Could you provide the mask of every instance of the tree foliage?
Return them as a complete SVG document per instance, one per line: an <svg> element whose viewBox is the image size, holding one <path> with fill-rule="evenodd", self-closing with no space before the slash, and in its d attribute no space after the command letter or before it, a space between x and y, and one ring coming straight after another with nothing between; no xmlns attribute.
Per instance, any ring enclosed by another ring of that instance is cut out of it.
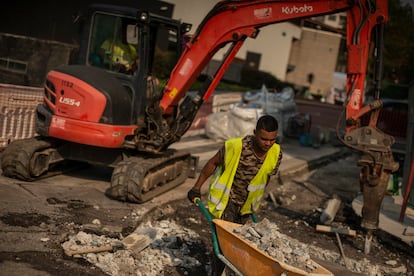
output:
<svg viewBox="0 0 414 276"><path fill-rule="evenodd" d="M250 68L246 66L242 68L241 77L241 85L248 86L246 87L250 87L253 89L260 89L264 83L265 86L266 84L266 87L271 88L278 89L281 85L281 81L271 74L267 72L265 72Z"/></svg>
<svg viewBox="0 0 414 276"><path fill-rule="evenodd" d="M408 4L402 4L400 0L389 0L389 19L385 29L384 40L384 80L398 84L407 84L414 80L414 24L413 7Z"/></svg>

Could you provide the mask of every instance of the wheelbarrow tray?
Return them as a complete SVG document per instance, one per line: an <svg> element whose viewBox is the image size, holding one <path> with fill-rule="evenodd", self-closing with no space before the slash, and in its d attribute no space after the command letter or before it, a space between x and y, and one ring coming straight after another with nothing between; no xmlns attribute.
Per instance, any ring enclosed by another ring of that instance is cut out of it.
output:
<svg viewBox="0 0 414 276"><path fill-rule="evenodd" d="M315 262L311 260L312 264L316 269L312 272L308 272L275 259L263 251L257 248L256 246L233 233L234 229L242 226L242 225L218 219L212 219L216 227L217 236L221 251L224 257L228 260L244 275L286 275L282 273L288 273L289 276L294 275L323 276L333 275L331 272Z"/></svg>

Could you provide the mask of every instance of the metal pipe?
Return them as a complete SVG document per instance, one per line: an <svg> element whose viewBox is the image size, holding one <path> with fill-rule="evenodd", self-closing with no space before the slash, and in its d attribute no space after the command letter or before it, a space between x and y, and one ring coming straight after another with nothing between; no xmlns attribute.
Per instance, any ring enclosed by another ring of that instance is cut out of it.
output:
<svg viewBox="0 0 414 276"><path fill-rule="evenodd" d="M380 96L381 86L381 82L383 75L383 59L384 43L383 41L385 24L381 24L381 25L376 26L375 31L375 42L376 46L375 53L375 58L374 69L373 80L375 85L374 90L374 98L379 100Z"/></svg>
<svg viewBox="0 0 414 276"><path fill-rule="evenodd" d="M406 188L404 193L404 197L401 210L400 212L400 216L399 221L402 222L404 221L404 218L410 192L412 184L414 177L414 153L413 151L411 158L411 163L409 176Z"/></svg>

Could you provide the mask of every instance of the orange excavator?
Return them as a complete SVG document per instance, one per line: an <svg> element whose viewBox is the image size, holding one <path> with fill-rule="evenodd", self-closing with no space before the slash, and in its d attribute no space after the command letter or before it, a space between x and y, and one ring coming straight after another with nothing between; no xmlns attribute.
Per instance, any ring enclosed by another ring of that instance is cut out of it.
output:
<svg viewBox="0 0 414 276"><path fill-rule="evenodd" d="M46 174L58 164L67 160L110 166L114 168L110 187L105 194L115 199L140 203L173 188L195 174L197 159L187 152L173 150L168 147L180 139L190 127L200 106L209 99L226 70L245 41L257 37L261 29L268 25L298 19L343 12L347 12L347 55L348 59L345 109L345 135L341 138L344 144L362 153L358 162L361 167L361 188L364 198L362 214L362 226L368 231L367 245L379 222L379 212L390 174L398 169L398 164L394 161L391 149L394 139L377 128L376 124L382 104L380 100L384 27L388 19L388 4L386 0L224 0L217 3L206 16L193 35L188 35L192 25L175 20L158 16L136 8L105 5L93 5L85 18L79 52L79 64L59 67L48 73L44 86L44 102L37 107L36 137L12 142L2 154L2 169L5 176L31 181ZM195 95L187 93L214 55L226 45L227 50L215 74L207 77L203 86ZM363 105L369 55L373 51L375 101ZM133 60L132 66L119 51L128 51L120 47L117 54L101 46L108 39L113 42L118 41L133 46L129 55ZM361 126L361 117L370 113L370 120L367 126Z"/></svg>

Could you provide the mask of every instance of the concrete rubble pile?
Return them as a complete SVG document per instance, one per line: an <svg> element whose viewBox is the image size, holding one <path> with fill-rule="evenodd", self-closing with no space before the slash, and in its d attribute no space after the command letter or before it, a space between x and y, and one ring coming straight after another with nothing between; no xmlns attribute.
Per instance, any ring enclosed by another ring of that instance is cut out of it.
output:
<svg viewBox="0 0 414 276"><path fill-rule="evenodd" d="M199 234L178 225L174 221L164 220L163 221L147 222L139 227L155 229L157 234L154 240L148 247L136 254L128 250L117 250L113 252L90 253L81 255L76 255L73 257L80 257L85 259L92 264L99 268L105 273L109 275L140 275L144 276L160 275L166 266L197 267L201 265L199 261L191 256L188 246L199 240ZM105 236L98 236L94 234L88 234L81 231L76 234L71 236L67 241L62 244L64 251L75 250L119 243L118 239L109 238Z"/></svg>
<svg viewBox="0 0 414 276"><path fill-rule="evenodd" d="M202 243L200 236L195 232L178 224L171 220L162 220L160 221L150 221L140 224L136 231L143 228L152 229L156 232L156 236L146 248L138 252L133 252L126 249L96 253L91 253L72 256L79 258L83 258L100 269L106 274L115 276L122 275L133 275L144 276L161 275L167 267L182 267L192 271L203 264L190 252L190 248ZM244 240L251 243L274 258L290 265L311 273L314 268L311 259L317 262L320 260L343 265L341 255L337 252L322 249L314 245L302 243L280 232L278 226L265 218L256 224L248 224L238 227L236 235L241 235ZM80 231L72 235L61 245L64 251L76 250L119 243L121 239L111 238L104 235L96 235ZM367 275L377 276L386 275L404 275L405 267L393 268L372 265L367 259L357 260L347 258L350 265L350 271ZM204 222L191 218L187 218L200 225ZM210 271L211 267L205 267L206 271Z"/></svg>

